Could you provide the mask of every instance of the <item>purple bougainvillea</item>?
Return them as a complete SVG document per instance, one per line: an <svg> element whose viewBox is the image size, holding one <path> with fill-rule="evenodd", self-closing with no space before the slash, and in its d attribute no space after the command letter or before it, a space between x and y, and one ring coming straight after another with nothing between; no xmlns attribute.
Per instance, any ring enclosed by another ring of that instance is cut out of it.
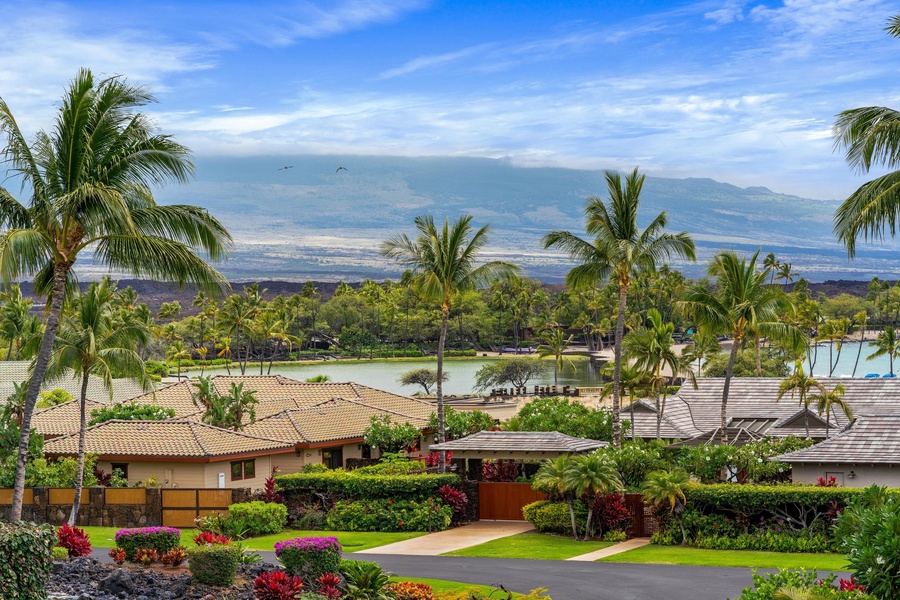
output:
<svg viewBox="0 0 900 600"><path fill-rule="evenodd" d="M338 540L335 536L326 536L324 537L311 537L295 538L275 543L275 550L276 556L280 555L283 549L288 548L292 548L298 550L309 550L321 552L328 550L334 550L340 552L342 548Z"/></svg>

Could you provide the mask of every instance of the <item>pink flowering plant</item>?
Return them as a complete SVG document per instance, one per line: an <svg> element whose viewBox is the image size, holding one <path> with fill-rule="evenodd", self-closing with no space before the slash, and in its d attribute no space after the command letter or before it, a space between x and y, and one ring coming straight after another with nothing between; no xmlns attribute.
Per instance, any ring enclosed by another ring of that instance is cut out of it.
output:
<svg viewBox="0 0 900 600"><path fill-rule="evenodd" d="M119 529L115 535L116 545L125 551L126 560L134 562L136 553L140 549L154 549L161 555L180 545L181 533L179 529L170 527L143 527L145 528Z"/></svg>
<svg viewBox="0 0 900 600"><path fill-rule="evenodd" d="M314 581L326 573L338 572L343 548L335 536L325 536L323 537L311 537L295 538L275 543L275 550L276 557L288 573L299 577L305 581Z"/></svg>

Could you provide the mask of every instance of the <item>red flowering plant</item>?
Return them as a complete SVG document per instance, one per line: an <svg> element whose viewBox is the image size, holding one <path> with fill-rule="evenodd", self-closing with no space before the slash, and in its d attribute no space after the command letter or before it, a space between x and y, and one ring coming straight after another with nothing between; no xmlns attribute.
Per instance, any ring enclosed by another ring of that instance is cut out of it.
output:
<svg viewBox="0 0 900 600"><path fill-rule="evenodd" d="M840 591L857 591L864 592L866 591L866 587L858 583L853 575L849 580L842 578L839 579L839 587L838 585Z"/></svg>
<svg viewBox="0 0 900 600"><path fill-rule="evenodd" d="M279 470L277 466L273 466L271 475L265 480L264 487L264 501L268 503L283 503L283 498L280 493L277 492L275 479L274 477L278 472Z"/></svg>
<svg viewBox="0 0 900 600"><path fill-rule="evenodd" d="M318 585L317 592L318 594L330 599L333 598L339 598L341 595L340 585L341 581L340 577L334 573L326 572L319 576L316 581Z"/></svg>
<svg viewBox="0 0 900 600"><path fill-rule="evenodd" d="M499 459L494 461L484 459L482 469L483 481L498 482L514 482L519 474L519 465L513 460L507 460Z"/></svg>
<svg viewBox="0 0 900 600"><path fill-rule="evenodd" d="M449 485L445 485L437 490L443 502L443 503L449 506L453 509L453 514L452 519L454 523L458 523L466 519L466 507L468 503L468 498L465 493Z"/></svg>
<svg viewBox="0 0 900 600"><path fill-rule="evenodd" d="M57 529L57 546L65 548L68 552L69 557L75 557L86 556L90 554L92 549L89 537L84 530L76 526L71 526L66 523L61 526Z"/></svg>
<svg viewBox="0 0 900 600"><path fill-rule="evenodd" d="M835 476L829 476L827 479L823 477L819 477L817 480L816 485L822 487L838 487L837 481Z"/></svg>
<svg viewBox="0 0 900 600"><path fill-rule="evenodd" d="M254 595L257 600L291 600L300 597L303 592L303 582L299 577L289 575L283 571L271 571L263 573L254 580Z"/></svg>
<svg viewBox="0 0 900 600"><path fill-rule="evenodd" d="M426 467L430 468L434 468L438 466L439 462L439 452L430 452L425 460ZM445 465L450 466L453 456L453 451L445 451Z"/></svg>
<svg viewBox="0 0 900 600"><path fill-rule="evenodd" d="M187 557L186 550L183 546L178 546L171 549L166 552L160 557L160 561L165 565L171 567L177 567L184 563Z"/></svg>
<svg viewBox="0 0 900 600"><path fill-rule="evenodd" d="M199 546L204 545L226 545L231 541L227 537L207 531L201 531L193 540L195 544Z"/></svg>

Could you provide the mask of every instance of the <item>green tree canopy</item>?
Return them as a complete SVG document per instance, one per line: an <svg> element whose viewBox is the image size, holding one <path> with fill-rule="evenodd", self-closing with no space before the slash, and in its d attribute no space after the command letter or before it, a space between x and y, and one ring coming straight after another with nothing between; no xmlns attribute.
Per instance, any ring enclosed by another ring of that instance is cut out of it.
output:
<svg viewBox="0 0 900 600"><path fill-rule="evenodd" d="M491 388L509 385L516 387L525 387L530 380L543 377L546 371L546 365L539 359L528 357L517 357L497 360L487 363L476 372L474 389L478 391L484 391Z"/></svg>

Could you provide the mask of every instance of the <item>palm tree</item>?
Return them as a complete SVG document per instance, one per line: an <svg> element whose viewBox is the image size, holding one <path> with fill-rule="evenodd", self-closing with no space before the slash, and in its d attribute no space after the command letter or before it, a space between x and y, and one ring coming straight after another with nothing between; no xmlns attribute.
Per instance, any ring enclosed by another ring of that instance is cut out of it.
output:
<svg viewBox="0 0 900 600"><path fill-rule="evenodd" d="M146 390L152 389L152 383L145 371L143 362L136 349L138 343L146 343L150 333L145 327L124 322L115 318L113 303L114 284L106 277L99 282L93 282L84 293L73 296L59 328L56 345L45 375L48 381L61 378L72 372L81 379L80 398L80 419L78 457L74 500L68 523L75 525L81 498L85 455L86 407L89 378L93 375L100 378L112 397L113 376L128 375L138 380Z"/></svg>
<svg viewBox="0 0 900 600"><path fill-rule="evenodd" d="M788 305L789 301L781 289L765 285L766 273L755 268L759 250L749 258L740 258L733 251L723 251L715 256L707 270L709 276L717 279L717 288L714 292L699 284L688 292L681 306L702 327L709 333L732 334L732 345L726 369L722 395L720 428L722 433L722 443L727 443L727 404L734 363L745 337L757 333L776 339L787 341L793 349L798 350L805 342L802 332L795 326L782 322L779 318L779 311Z"/></svg>
<svg viewBox="0 0 900 600"><path fill-rule="evenodd" d="M848 420L853 420L853 414L852 409L849 404L844 398L846 389L844 384L838 384L830 391L825 389L821 392L810 397L810 401L816 402L818 413L825 416L826 424L826 438L830 437L829 436L831 410L833 406L838 406L844 413Z"/></svg>
<svg viewBox="0 0 900 600"><path fill-rule="evenodd" d="M814 389L823 395L826 391L825 387L811 376L806 375L803 369L802 360L796 360L794 372L781 382L776 400L780 400L787 392L790 392L792 399L796 393L798 398L800 407L804 409L804 421L806 438L810 439L808 417L810 405L812 398L808 393Z"/></svg>
<svg viewBox="0 0 900 600"><path fill-rule="evenodd" d="M573 493L576 498L583 498L587 508L587 516L584 539L589 539L592 535L592 522L593 510L597 496L612 491L622 489L622 483L615 465L603 454L594 453L587 455L577 456L571 459L570 463L563 476L563 485Z"/></svg>
<svg viewBox="0 0 900 600"><path fill-rule="evenodd" d="M21 347L23 338L27 333L29 325L29 313L32 305L32 301L23 297L19 285L12 285L0 297L4 303L0 307L0 336L9 341L6 360L21 360ZM13 348L18 348L17 353L13 352Z"/></svg>
<svg viewBox="0 0 900 600"><path fill-rule="evenodd" d="M173 344L168 347L166 351L166 357L167 361L176 361L177 367L177 376L180 382L180 369L182 360L189 360L193 357L191 351L185 347L184 343L180 340L176 340Z"/></svg>
<svg viewBox="0 0 900 600"><path fill-rule="evenodd" d="M381 246L381 254L409 268L415 273L413 284L421 298L439 303L441 310L441 324L437 352L437 370L436 395L438 430L438 443L445 441L444 403L442 386L444 349L446 342L451 300L454 293L488 284L496 278L512 276L519 268L506 262L492 261L476 267L475 262L479 252L487 244L488 224L473 232L471 215L461 216L452 226L448 218L441 229L437 228L431 216L419 216L414 220L419 233L415 241L404 234L385 240ZM445 465L444 451L440 451L439 471L443 472Z"/></svg>
<svg viewBox="0 0 900 600"><path fill-rule="evenodd" d="M682 513L686 505L685 489L690 485L690 478L684 470L678 469L671 471L656 471L649 474L642 487L643 498L645 503L655 507L659 515L667 506L670 514ZM686 543L686 536L683 523L681 523L682 537L682 543Z"/></svg>
<svg viewBox="0 0 900 600"><path fill-rule="evenodd" d="M670 379L662 374L665 367L675 376L686 375L696 385L693 372L686 368L680 358L674 351L674 324L670 322L664 323L661 315L656 308L651 308L646 316L650 326L637 328L630 333L623 342L624 356L629 360L634 360L637 367L645 373L655 395L657 415L656 440L660 440L662 419L664 414L667 394L666 388Z"/></svg>
<svg viewBox="0 0 900 600"><path fill-rule="evenodd" d="M569 510L571 525L574 539L578 540L578 533L574 510L575 495L567 481L567 476L573 460L570 455L561 455L554 459L544 461L539 468L534 477L534 484L535 488L546 493L552 498L560 498L567 502Z"/></svg>
<svg viewBox="0 0 900 600"><path fill-rule="evenodd" d="M721 347L716 336L704 331L698 331L692 338L694 343L686 347L682 353L682 357L689 362L697 361L696 373L700 374L703 360L713 356L718 355L721 351Z"/></svg>
<svg viewBox="0 0 900 600"><path fill-rule="evenodd" d="M770 285L773 285L776 271L780 268L781 264L776 258L775 253L769 252L763 260L762 265L770 274Z"/></svg>
<svg viewBox="0 0 900 600"><path fill-rule="evenodd" d="M605 175L609 196L608 205L597 197L589 197L585 208L586 232L594 237L593 242L582 239L567 231L557 230L546 235L543 240L545 248L558 248L580 263L566 274L566 283L573 288L589 288L608 278L614 279L618 287L618 308L615 335L612 417L613 442L616 447L621 447L620 394L622 352L628 291L633 276L643 271L653 270L659 262L675 256L695 260L694 244L687 232L672 234L663 231L667 223L667 215L665 211L657 215L643 231L638 228L637 215L644 178L636 169L625 178L624 186L618 173L607 170Z"/></svg>
<svg viewBox="0 0 900 600"><path fill-rule="evenodd" d="M558 386L558 372L568 365L574 373L576 367L574 361L569 357L564 355L565 351L572 342L573 336L566 337L562 329L557 325L541 333L540 339L542 343L536 347L538 358L554 357L554 386Z"/></svg>
<svg viewBox="0 0 900 600"><path fill-rule="evenodd" d="M777 271L774 277L774 281L783 281L786 283L791 283L800 275L795 271L794 271L790 262L779 263Z"/></svg>
<svg viewBox="0 0 900 600"><path fill-rule="evenodd" d="M854 377L857 369L863 346L865 345L865 337L868 317L868 313L865 311L860 311L854 315L853 319L857 324L860 330L860 341L856 359L853 367L852 377Z"/></svg>
<svg viewBox="0 0 900 600"><path fill-rule="evenodd" d="M636 439L635 417L634 404L638 399L638 395L644 392L652 383L644 370L633 364L627 363L621 366L620 387L623 397L628 397L629 401L630 415L631 440L633 443ZM610 378L601 388L601 401L613 393L613 381L610 377L614 369L614 364L607 363L600 369L600 374L605 378Z"/></svg>
<svg viewBox="0 0 900 600"><path fill-rule="evenodd" d="M868 361L878 357L887 355L889 358L890 375L894 375L893 363L894 365L894 358L900 351L900 340L894 327L889 325L876 337L875 342L876 351L866 357Z"/></svg>
<svg viewBox="0 0 900 600"><path fill-rule="evenodd" d="M133 110L154 100L147 91L115 76L97 82L89 70L81 70L68 88L50 132L39 131L30 147L6 102L0 99L0 127L7 140L3 153L9 172L22 177L22 186L31 192L27 205L19 202L7 190L0 188L0 273L5 285L17 278L34 275L35 292L48 296L47 321L27 393L10 518L17 521L21 516L31 417L49 361L67 288L74 283L72 268L81 252L88 247L96 264L144 278L190 284L215 294L227 286L227 281L194 252L201 251L214 261L224 258L232 241L225 228L202 208L182 205L157 206L150 189L171 180L185 182L194 171L188 150L168 137L155 132L149 119Z"/></svg>
<svg viewBox="0 0 900 600"><path fill-rule="evenodd" d="M882 166L888 169L896 169L900 163L900 112L886 107L871 106L847 110L839 114L833 128L835 148L844 148L846 162L853 168L861 173L868 173L873 166ZM889 228L891 235L895 234L897 213L900 202L900 171L895 170L864 184L847 198L836 210L834 216L834 232L847 249L850 258L855 256L857 239L861 237L866 241L883 239L885 226ZM900 37L900 14L890 17L886 30L892 37Z"/></svg>

